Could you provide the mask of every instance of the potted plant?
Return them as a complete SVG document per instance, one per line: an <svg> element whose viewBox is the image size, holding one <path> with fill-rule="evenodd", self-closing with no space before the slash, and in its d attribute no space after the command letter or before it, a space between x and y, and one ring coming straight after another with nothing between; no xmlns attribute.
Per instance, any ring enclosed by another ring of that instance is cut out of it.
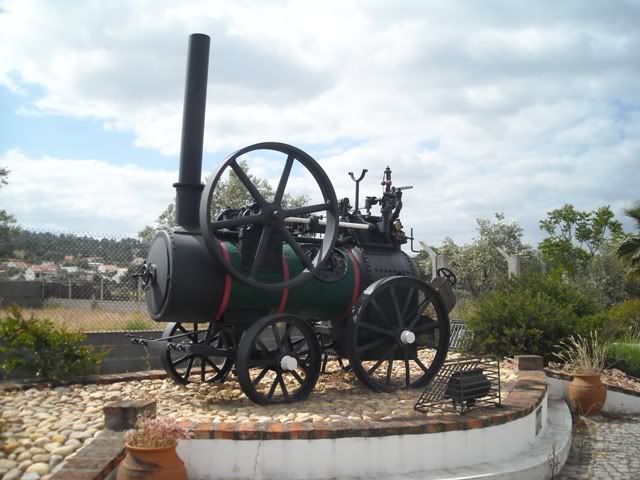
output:
<svg viewBox="0 0 640 480"><path fill-rule="evenodd" d="M148 418L144 416L138 420L134 429L127 431L125 435L127 454L118 469L117 480L141 479L158 480L187 480L187 475L184 463L177 454L176 447L179 440L191 438L192 434L187 429L180 427L174 419L167 417Z"/></svg>
<svg viewBox="0 0 640 480"><path fill-rule="evenodd" d="M604 369L607 351L607 345L600 342L596 334L592 332L588 339L577 334L567 342L560 342L560 351L555 355L565 363L564 370L574 377L569 387L569 399L574 408L581 414L589 416L599 413L606 400L607 392L605 385L601 382L601 375Z"/></svg>

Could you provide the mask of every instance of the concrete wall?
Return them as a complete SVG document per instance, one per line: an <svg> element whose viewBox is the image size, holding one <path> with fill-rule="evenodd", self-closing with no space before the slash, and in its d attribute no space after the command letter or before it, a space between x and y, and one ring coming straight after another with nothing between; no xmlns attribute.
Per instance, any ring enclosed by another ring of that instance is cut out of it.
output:
<svg viewBox="0 0 640 480"><path fill-rule="evenodd" d="M378 437L357 437L309 440L224 440L214 439L180 440L177 451L188 467L190 478L197 479L213 478L235 480L251 478L256 480L263 479L297 480L302 478L312 480L343 478L396 478L401 475L444 469L451 469L490 462L499 462L529 450L539 435L543 435L547 426L547 399L546 394L540 405L542 430L536 430L536 410L524 417L505 424L483 428L435 433Z"/></svg>
<svg viewBox="0 0 640 480"><path fill-rule="evenodd" d="M107 374L111 373L134 372L161 368L159 353L157 350L152 352L143 347L131 344L131 339L125 336L125 332L101 332L99 333L88 333L85 344L94 346L99 350L108 352L107 357L103 360L100 373ZM162 332L126 332L154 338L160 336Z"/></svg>
<svg viewBox="0 0 640 480"><path fill-rule="evenodd" d="M147 353L147 349L142 347L131 344L131 339L125 336L126 333L138 334L152 338L156 338L160 336L162 332L101 332L97 333L87 333L84 344L94 346L99 350L108 352L102 363L99 373L107 374L114 373L120 373L144 371L152 369L161 369L159 352L157 351ZM0 379L4 378L10 380L29 380L27 371L14 371L11 375L4 377L0 375ZM4 360L0 355L0 362Z"/></svg>

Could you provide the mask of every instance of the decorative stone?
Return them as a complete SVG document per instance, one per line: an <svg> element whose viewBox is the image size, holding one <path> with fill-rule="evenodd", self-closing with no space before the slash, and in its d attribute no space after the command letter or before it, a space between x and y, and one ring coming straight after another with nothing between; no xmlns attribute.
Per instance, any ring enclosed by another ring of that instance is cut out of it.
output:
<svg viewBox="0 0 640 480"><path fill-rule="evenodd" d="M33 463L33 461L29 459L30 460L25 460L21 462L18 466L18 469L22 471L24 471L30 467Z"/></svg>
<svg viewBox="0 0 640 480"><path fill-rule="evenodd" d="M2 450L3 450L5 454L9 455L15 451L16 449L20 447L20 445L17 441L13 440L9 440L4 443Z"/></svg>
<svg viewBox="0 0 640 480"><path fill-rule="evenodd" d="M517 371L521 371L542 370L544 366L543 358L541 356L533 355L515 355L515 365Z"/></svg>
<svg viewBox="0 0 640 480"><path fill-rule="evenodd" d="M52 470L59 464L64 460L64 457L60 455L52 455L50 459L49 460L49 466L50 470Z"/></svg>
<svg viewBox="0 0 640 480"><path fill-rule="evenodd" d="M55 442L62 444L64 444L67 439L66 436L58 434L59 435L54 435L54 436L50 438Z"/></svg>
<svg viewBox="0 0 640 480"><path fill-rule="evenodd" d="M45 445L44 448L46 451L50 453L57 448L60 447L60 444L55 442L53 442Z"/></svg>
<svg viewBox="0 0 640 480"><path fill-rule="evenodd" d="M85 439L91 438L91 434L87 432L83 432L77 431L79 432L74 432L70 435L70 439L83 440L87 440ZM60 446L59 444L56 444L56 448ZM46 445L45 448L46 450Z"/></svg>
<svg viewBox="0 0 640 480"><path fill-rule="evenodd" d="M3 470L8 471L17 467L18 466L18 462L12 460L6 459L1 459L0 462L0 470Z"/></svg>
<svg viewBox="0 0 640 480"><path fill-rule="evenodd" d="M21 478L23 474L22 470L18 469L19 468L14 468L5 474L2 478L2 480L17 480Z"/></svg>
<svg viewBox="0 0 640 480"><path fill-rule="evenodd" d="M32 457L32 461L35 463L45 463L49 461L50 455L48 454L37 454Z"/></svg>
<svg viewBox="0 0 640 480"><path fill-rule="evenodd" d="M22 476L21 480L39 480L41 477L38 473L34 472L29 472L31 473L26 473Z"/></svg>
<svg viewBox="0 0 640 480"><path fill-rule="evenodd" d="M105 405L103 409L105 417L105 428L114 431L124 431L134 428L139 416L155 417L157 410L157 404L155 400L132 400L128 401L115 402L109 405ZM74 438L72 433L71 439Z"/></svg>
<svg viewBox="0 0 640 480"><path fill-rule="evenodd" d="M71 454L75 449L71 446L62 446L52 451L51 454L53 456L58 455L64 457L65 457Z"/></svg>
<svg viewBox="0 0 640 480"><path fill-rule="evenodd" d="M38 447L42 448L51 441L46 437L41 437L34 441L35 446Z"/></svg>
<svg viewBox="0 0 640 480"><path fill-rule="evenodd" d="M26 451L19 454L16 460L19 462L31 459L32 455L32 453L28 451Z"/></svg>
<svg viewBox="0 0 640 480"><path fill-rule="evenodd" d="M34 463L36 464L32 464L28 469L27 467L26 473L36 473L40 476L44 475L48 473L49 473L49 468L48 464L44 463Z"/></svg>
<svg viewBox="0 0 640 480"><path fill-rule="evenodd" d="M71 446L75 449L79 448L82 444L82 442L81 441L77 439L71 438L65 442L65 446Z"/></svg>

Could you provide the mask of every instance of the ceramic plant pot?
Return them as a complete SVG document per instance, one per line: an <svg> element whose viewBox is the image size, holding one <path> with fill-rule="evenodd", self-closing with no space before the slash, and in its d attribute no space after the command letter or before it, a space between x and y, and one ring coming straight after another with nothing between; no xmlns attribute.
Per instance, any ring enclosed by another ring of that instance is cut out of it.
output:
<svg viewBox="0 0 640 480"><path fill-rule="evenodd" d="M584 375L580 374L576 374L573 379L569 387L569 398L571 403L579 414L588 416L598 414L605 403L607 392L605 385L602 382L599 374Z"/></svg>
<svg viewBox="0 0 640 480"><path fill-rule="evenodd" d="M117 480L185 480L188 478L184 463L177 454L176 449L176 444L170 447L156 448L145 448L133 447L126 444L127 454L125 458L118 467Z"/></svg>

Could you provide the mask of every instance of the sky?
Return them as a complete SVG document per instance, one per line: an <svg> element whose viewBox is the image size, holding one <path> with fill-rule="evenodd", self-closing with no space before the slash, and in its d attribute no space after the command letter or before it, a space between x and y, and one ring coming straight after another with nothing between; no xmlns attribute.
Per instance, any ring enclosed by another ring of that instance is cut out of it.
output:
<svg viewBox="0 0 640 480"><path fill-rule="evenodd" d="M26 228L125 235L134 234L155 220L173 198L178 166L188 34L198 32L212 36L202 175L214 173L227 155L247 145L263 141L279 141L298 146L317 160L328 174L339 198L354 195L354 186L346 172L370 170L361 186L361 195L377 195L384 167L391 166L395 185L414 185L404 196L403 224L429 245L438 245L446 235L458 243L470 242L476 234L476 220L503 211L507 221L517 220L524 228L525 240L535 244L543 237L538 224L550 210L569 203L584 211L608 204L630 232L633 225L624 219L623 208L640 197L640 1L440 1L212 1L114 0L107 2L0 0L0 165L10 169L9 184L0 189L0 204ZM283 162L258 158L254 172L276 183ZM309 183L304 171L296 171L290 185L292 193L304 193Z"/></svg>

